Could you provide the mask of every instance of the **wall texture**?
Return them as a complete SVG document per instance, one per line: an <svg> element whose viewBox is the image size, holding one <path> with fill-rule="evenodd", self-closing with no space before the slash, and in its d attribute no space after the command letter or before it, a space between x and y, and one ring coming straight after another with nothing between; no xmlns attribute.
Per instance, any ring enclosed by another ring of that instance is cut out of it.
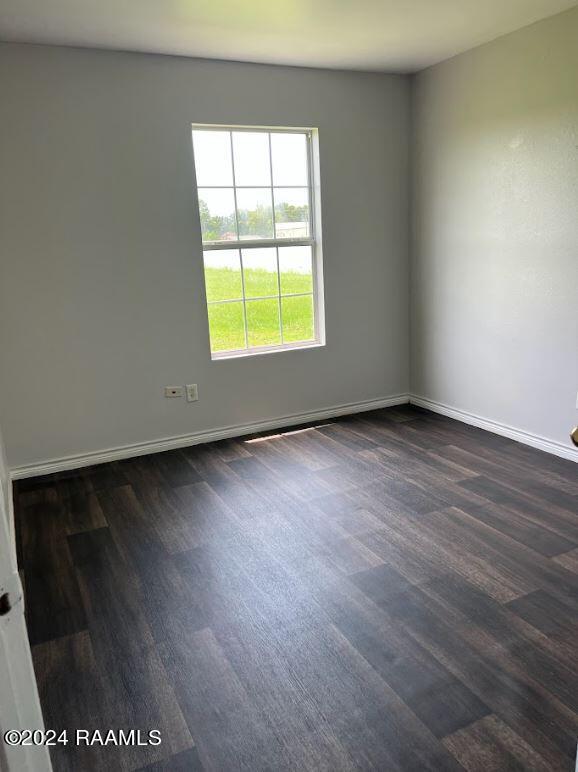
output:
<svg viewBox="0 0 578 772"><path fill-rule="evenodd" d="M409 80L405 77L271 67L87 50L5 44L0 46L0 351L0 410L10 467L125 445L398 394L408 390L408 170ZM194 214L190 122L318 127L320 140L327 347L216 362L210 360L198 222ZM199 403L163 398L164 384L199 383Z"/></svg>
<svg viewBox="0 0 578 772"><path fill-rule="evenodd" d="M413 190L412 339L411 391L415 394L568 445L568 432L575 423L578 376L578 8L515 33L422 72L415 80L413 111L415 142Z"/></svg>

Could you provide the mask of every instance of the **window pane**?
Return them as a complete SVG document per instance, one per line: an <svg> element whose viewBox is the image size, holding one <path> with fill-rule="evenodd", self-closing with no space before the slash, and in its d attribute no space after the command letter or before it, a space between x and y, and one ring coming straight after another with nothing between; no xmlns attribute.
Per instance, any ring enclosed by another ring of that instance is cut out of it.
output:
<svg viewBox="0 0 578 772"><path fill-rule="evenodd" d="M283 297L281 301L283 324L283 343L314 340L313 305L313 296L311 295L296 297Z"/></svg>
<svg viewBox="0 0 578 772"><path fill-rule="evenodd" d="M299 246L295 247L279 247L279 262L281 294L292 294L312 292L313 288L312 265L312 251L310 246Z"/></svg>
<svg viewBox="0 0 578 772"><path fill-rule="evenodd" d="M274 188L276 238L307 238L309 234L309 217L308 194L307 188Z"/></svg>
<svg viewBox="0 0 578 772"><path fill-rule="evenodd" d="M212 352L233 350L245 348L245 338L243 308L243 302L208 304L208 310L211 348Z"/></svg>
<svg viewBox="0 0 578 772"><path fill-rule="evenodd" d="M307 143L305 134L277 133L271 133L273 184L277 186L300 185L304 186L308 185L307 161Z"/></svg>
<svg viewBox="0 0 578 772"><path fill-rule="evenodd" d="M250 347L270 345L277 345L281 343L279 316L279 308L277 299L270 299L266 300L249 300L246 304L247 322L248 342Z"/></svg>
<svg viewBox="0 0 578 772"><path fill-rule="evenodd" d="M237 189L237 207L239 226L239 235L241 239L273 238L273 226L271 192L269 189Z"/></svg>
<svg viewBox="0 0 578 772"><path fill-rule="evenodd" d="M245 284L245 294L247 298L279 295L278 282L276 249L272 247L255 249L246 249L242 250L244 280Z"/></svg>
<svg viewBox="0 0 578 772"><path fill-rule="evenodd" d="M243 299L239 250L227 250L207 251L203 252L205 274L206 292L208 302L236 299Z"/></svg>
<svg viewBox="0 0 578 772"><path fill-rule="evenodd" d="M198 130L193 132L193 144L197 186L233 186L230 138L230 133L226 131L212 131Z"/></svg>
<svg viewBox="0 0 578 772"><path fill-rule="evenodd" d="M235 184L239 186L271 186L271 175L268 133L262 132L257 133L249 132L232 132L233 141Z"/></svg>
<svg viewBox="0 0 578 772"><path fill-rule="evenodd" d="M214 189L198 188L199 207L203 242L230 240L236 240L237 236L234 209L234 194L232 189L222 188Z"/></svg>

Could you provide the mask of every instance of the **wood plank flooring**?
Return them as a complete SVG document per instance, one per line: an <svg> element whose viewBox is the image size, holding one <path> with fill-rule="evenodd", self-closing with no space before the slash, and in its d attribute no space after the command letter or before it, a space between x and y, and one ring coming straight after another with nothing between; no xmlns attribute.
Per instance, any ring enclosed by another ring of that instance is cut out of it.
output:
<svg viewBox="0 0 578 772"><path fill-rule="evenodd" d="M188 448L17 483L15 490L21 567L25 584L28 626L47 728L161 730L161 746L54 747L52 754L55 770L396 770L413 771L574 770L578 721L578 466L414 407L403 406L276 433Z"/></svg>

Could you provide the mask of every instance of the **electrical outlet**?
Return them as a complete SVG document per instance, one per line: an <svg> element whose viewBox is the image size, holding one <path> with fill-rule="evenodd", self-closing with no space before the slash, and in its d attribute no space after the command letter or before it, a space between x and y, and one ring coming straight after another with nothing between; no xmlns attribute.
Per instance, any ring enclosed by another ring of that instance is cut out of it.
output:
<svg viewBox="0 0 578 772"><path fill-rule="evenodd" d="M180 386L166 386L164 392L166 398L179 398L183 396L183 388Z"/></svg>
<svg viewBox="0 0 578 772"><path fill-rule="evenodd" d="M198 401L198 391L197 384L186 384L186 391L187 401L189 402Z"/></svg>

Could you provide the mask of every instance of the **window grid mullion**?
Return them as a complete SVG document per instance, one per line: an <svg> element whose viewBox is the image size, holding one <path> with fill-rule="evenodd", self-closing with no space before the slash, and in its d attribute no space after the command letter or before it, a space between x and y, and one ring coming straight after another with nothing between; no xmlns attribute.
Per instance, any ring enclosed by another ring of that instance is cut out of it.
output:
<svg viewBox="0 0 578 772"><path fill-rule="evenodd" d="M311 296L315 293L311 292L295 293L285 293L281 295L260 296L252 298L247 298L246 302L251 303L249 302L260 300L276 299L280 297L284 298L289 297L300 297ZM242 298L232 298L230 299L212 301L207 301L207 305L215 305L233 303L242 301Z"/></svg>
<svg viewBox="0 0 578 772"><path fill-rule="evenodd" d="M279 249L277 246L276 249L277 273L278 285L278 298L279 318L281 337L281 343L283 346L284 342L283 317L282 312L281 294L280 275Z"/></svg>
<svg viewBox="0 0 578 772"><path fill-rule="evenodd" d="M265 239L211 242L204 242L202 245L204 250L211 251L239 249L250 249L272 247L308 246L313 247L315 242L312 238L296 239L287 239L280 238L276 239Z"/></svg>
<svg viewBox="0 0 578 772"><path fill-rule="evenodd" d="M281 345L285 344L284 343L283 322L281 300L280 273L279 256L279 248L277 244L275 248L276 257L278 296L277 294ZM272 210L273 232L273 236L277 238L276 224L275 200L273 182L272 159L272 153L271 134L269 131L268 136L269 159L270 169L271 194Z"/></svg>
<svg viewBox="0 0 578 772"><path fill-rule="evenodd" d="M277 238L276 227L275 202L274 195L273 183L272 162L271 135L270 131L268 134L269 162L270 168L270 189L272 209L273 236L273 238Z"/></svg>
<svg viewBox="0 0 578 772"><path fill-rule="evenodd" d="M245 344L245 348L249 349L248 348L248 327L247 323L246 302L244 272L242 253L242 249L238 249L239 255L241 275L242 292L243 312L244 328ZM223 302L233 302L231 301L220 301Z"/></svg>
<svg viewBox="0 0 578 772"><path fill-rule="evenodd" d="M229 132L230 144L231 161L231 165L233 185L234 204L235 210L235 223L236 227L237 241L240 241L240 235L238 217L237 203L236 186L235 171L234 156L233 147L232 132Z"/></svg>
<svg viewBox="0 0 578 772"><path fill-rule="evenodd" d="M232 189L233 186L225 185L200 185L198 189L216 189L220 190L223 189L227 190ZM238 189L266 189L272 187L272 185L236 185L235 187ZM274 186L283 189L305 189L309 186L303 184L301 185L282 185Z"/></svg>
<svg viewBox="0 0 578 772"><path fill-rule="evenodd" d="M245 349L249 349L248 342L248 332L245 291L244 274L242 251L239 247L238 250L241 274L243 310ZM233 187L235 214L235 221L236 225L237 241L240 241L239 224L238 220L237 201L236 188L235 169L233 145L232 132L229 131Z"/></svg>

